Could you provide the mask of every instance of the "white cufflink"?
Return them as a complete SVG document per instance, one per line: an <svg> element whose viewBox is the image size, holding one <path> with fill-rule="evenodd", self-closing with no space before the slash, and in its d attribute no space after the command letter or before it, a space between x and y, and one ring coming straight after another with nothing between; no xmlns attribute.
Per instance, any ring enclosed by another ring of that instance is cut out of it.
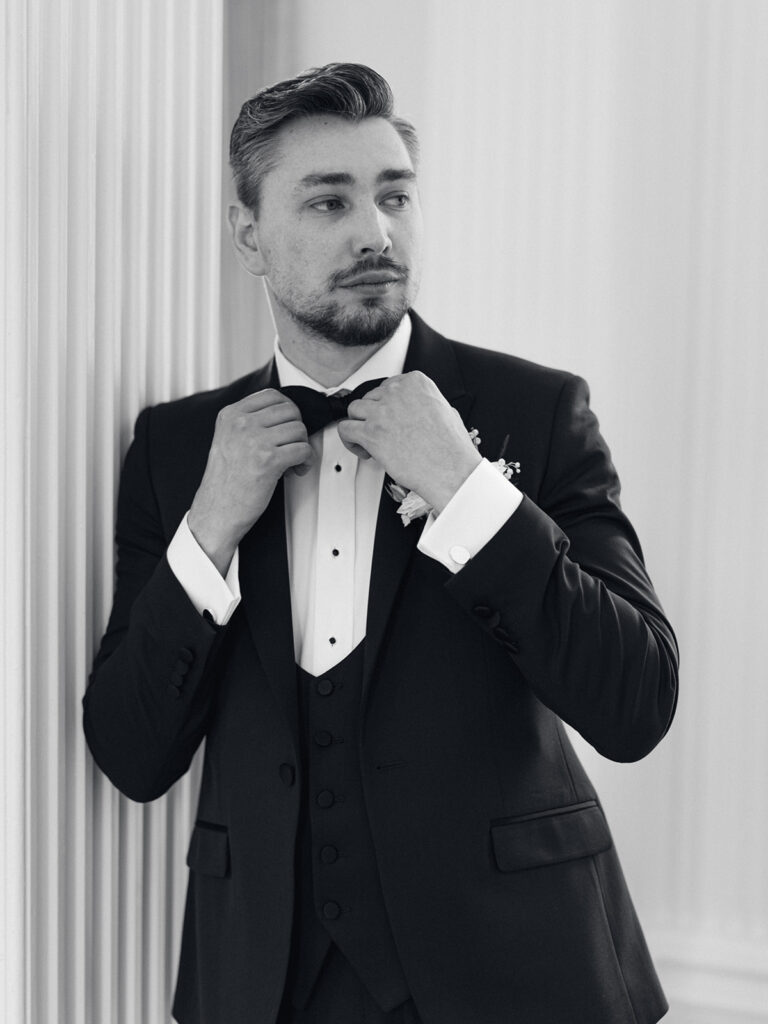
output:
<svg viewBox="0 0 768 1024"><path fill-rule="evenodd" d="M454 562L459 565L465 565L470 559L470 553L465 547L458 545L454 545L449 550L449 555Z"/></svg>

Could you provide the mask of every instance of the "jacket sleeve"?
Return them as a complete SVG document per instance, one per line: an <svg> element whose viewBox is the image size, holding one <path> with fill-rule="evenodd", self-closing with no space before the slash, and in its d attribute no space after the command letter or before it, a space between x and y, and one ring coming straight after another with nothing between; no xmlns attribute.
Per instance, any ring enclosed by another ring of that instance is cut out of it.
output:
<svg viewBox="0 0 768 1024"><path fill-rule="evenodd" d="M169 567L165 553L167 545L151 475L148 452L152 410L147 408L138 418L133 441L125 459L119 490L116 533L117 551L116 588L111 616L95 660L84 700L84 733L96 763L122 792L134 800L147 801L162 795L186 770L205 733L213 694L211 675L205 671L224 632L199 615Z"/></svg>
<svg viewBox="0 0 768 1024"><path fill-rule="evenodd" d="M548 459L537 503L526 496L518 509L470 563L446 583L446 588L487 633L502 644L539 700L584 736L601 754L617 761L635 761L651 751L668 730L676 705L678 655L676 641L646 572L637 536L619 505L619 481L590 407L588 387L582 379L569 376L560 394L551 435Z"/></svg>

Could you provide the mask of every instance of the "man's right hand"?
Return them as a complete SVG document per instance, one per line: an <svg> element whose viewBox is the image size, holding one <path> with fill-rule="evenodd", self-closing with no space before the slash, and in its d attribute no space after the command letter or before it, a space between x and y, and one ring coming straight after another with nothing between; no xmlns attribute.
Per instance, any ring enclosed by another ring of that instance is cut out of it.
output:
<svg viewBox="0 0 768 1024"><path fill-rule="evenodd" d="M306 429L296 405L279 391L270 388L255 393L219 411L204 475L189 512L188 525L193 535L221 575L225 576L240 540L265 510L281 477L291 468L301 474L307 471L313 456Z"/></svg>

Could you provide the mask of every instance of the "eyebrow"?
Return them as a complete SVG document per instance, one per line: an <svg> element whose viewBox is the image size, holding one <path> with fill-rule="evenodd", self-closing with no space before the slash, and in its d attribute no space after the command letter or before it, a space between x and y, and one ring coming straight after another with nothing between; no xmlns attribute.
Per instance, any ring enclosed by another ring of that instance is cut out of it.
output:
<svg viewBox="0 0 768 1024"><path fill-rule="evenodd" d="M351 174L344 172L321 172L307 174L299 181L300 187L311 188L323 185L337 186L342 185L350 186L355 184L355 179ZM406 168L399 169L394 168L384 170L377 175L376 182L383 183L404 180L412 181L416 179L416 175L413 170Z"/></svg>

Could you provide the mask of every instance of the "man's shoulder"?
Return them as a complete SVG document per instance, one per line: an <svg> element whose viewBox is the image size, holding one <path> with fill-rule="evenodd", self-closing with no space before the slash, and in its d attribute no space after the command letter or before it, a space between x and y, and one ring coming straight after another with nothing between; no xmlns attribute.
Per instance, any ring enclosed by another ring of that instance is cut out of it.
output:
<svg viewBox="0 0 768 1024"><path fill-rule="evenodd" d="M185 420L192 417L216 416L221 409L238 401L268 385L270 363L259 369L233 381L215 388L201 391L155 404L151 407L153 415L169 421L178 420Z"/></svg>
<svg viewBox="0 0 768 1024"><path fill-rule="evenodd" d="M565 383L575 379L575 375L567 370L550 367L512 354L480 346L472 341L461 341L445 336L427 324L412 309L411 316L418 345L426 352L450 354L455 360L456 365L469 387L485 386L497 379L504 387L537 388L559 393Z"/></svg>
<svg viewBox="0 0 768 1024"><path fill-rule="evenodd" d="M574 374L566 370L548 366L511 354L482 347L472 343L446 339L453 351L460 369L469 383L481 383L486 384L489 379L500 379L505 385L525 388L534 387L559 393L565 383L574 379Z"/></svg>

